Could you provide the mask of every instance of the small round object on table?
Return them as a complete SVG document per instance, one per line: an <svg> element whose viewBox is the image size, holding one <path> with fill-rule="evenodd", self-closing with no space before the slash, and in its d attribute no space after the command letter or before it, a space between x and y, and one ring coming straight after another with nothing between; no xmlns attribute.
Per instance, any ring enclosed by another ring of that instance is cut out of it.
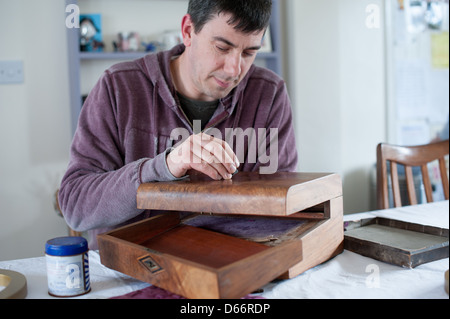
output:
<svg viewBox="0 0 450 319"><path fill-rule="evenodd" d="M27 282L25 276L20 273L13 271L0 269L0 285L6 287L0 291L0 299L24 299L27 295Z"/></svg>

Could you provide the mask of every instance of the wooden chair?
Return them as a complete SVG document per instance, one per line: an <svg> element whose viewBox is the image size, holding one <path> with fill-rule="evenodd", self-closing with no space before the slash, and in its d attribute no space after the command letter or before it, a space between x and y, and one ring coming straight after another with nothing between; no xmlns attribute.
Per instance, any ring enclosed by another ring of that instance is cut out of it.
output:
<svg viewBox="0 0 450 319"><path fill-rule="evenodd" d="M385 209L389 208L388 180L388 166L387 162L390 162L390 173L393 195L394 207L401 207L402 203L401 199L397 165L400 164L405 166L406 181L409 204L414 205L418 204L414 183L412 167L420 167L427 200L427 202L433 202L432 186L430 180L427 164L435 161L439 161L439 168L445 199L449 200L449 183L445 157L449 155L449 140L439 142L420 146L399 146L382 143L377 146L377 203L378 209Z"/></svg>

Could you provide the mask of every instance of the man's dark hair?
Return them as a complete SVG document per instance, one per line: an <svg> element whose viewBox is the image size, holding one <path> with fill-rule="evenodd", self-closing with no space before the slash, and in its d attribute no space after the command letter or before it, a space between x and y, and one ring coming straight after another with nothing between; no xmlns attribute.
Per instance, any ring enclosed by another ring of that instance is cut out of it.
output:
<svg viewBox="0 0 450 319"><path fill-rule="evenodd" d="M237 30L244 33L251 33L265 30L269 26L272 7L272 0L190 0L189 2L188 13L191 17L194 27L195 33L199 33L207 22L214 18L214 16L223 13L229 13L233 17L227 22Z"/></svg>

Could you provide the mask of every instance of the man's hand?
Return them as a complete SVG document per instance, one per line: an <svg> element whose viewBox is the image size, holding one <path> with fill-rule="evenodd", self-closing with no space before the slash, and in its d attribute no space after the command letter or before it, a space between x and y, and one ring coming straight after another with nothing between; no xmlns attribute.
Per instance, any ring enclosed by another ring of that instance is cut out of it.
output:
<svg viewBox="0 0 450 319"><path fill-rule="evenodd" d="M180 178L186 175L191 169L202 173L210 177L215 180L230 179L236 171L240 164L238 159L230 147L226 142L203 133L190 136L188 139L167 155L167 163L169 170L175 178Z"/></svg>

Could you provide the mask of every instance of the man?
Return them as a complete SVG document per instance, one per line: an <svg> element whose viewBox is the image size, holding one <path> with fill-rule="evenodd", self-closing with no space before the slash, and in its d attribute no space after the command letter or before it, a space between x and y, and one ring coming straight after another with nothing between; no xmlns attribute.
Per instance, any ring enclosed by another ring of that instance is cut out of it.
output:
<svg viewBox="0 0 450 319"><path fill-rule="evenodd" d="M71 159L66 173L62 181L59 196L60 206L67 223L76 231L90 231L90 249L97 249L96 234L152 216L157 212L141 211L136 208L136 190L142 183L168 181L185 178L192 173L204 174L215 180L230 179L235 171L261 171L268 162L260 160L275 143L276 151L270 157L276 164L277 171L295 171L297 159L290 105L284 82L272 72L252 65L269 22L271 10L271 0L190 0L188 12L182 19L183 43L169 51L147 56L137 61L122 63L107 70L90 94L83 107L71 150ZM241 138L236 132L247 134L247 141L232 142Z"/></svg>

